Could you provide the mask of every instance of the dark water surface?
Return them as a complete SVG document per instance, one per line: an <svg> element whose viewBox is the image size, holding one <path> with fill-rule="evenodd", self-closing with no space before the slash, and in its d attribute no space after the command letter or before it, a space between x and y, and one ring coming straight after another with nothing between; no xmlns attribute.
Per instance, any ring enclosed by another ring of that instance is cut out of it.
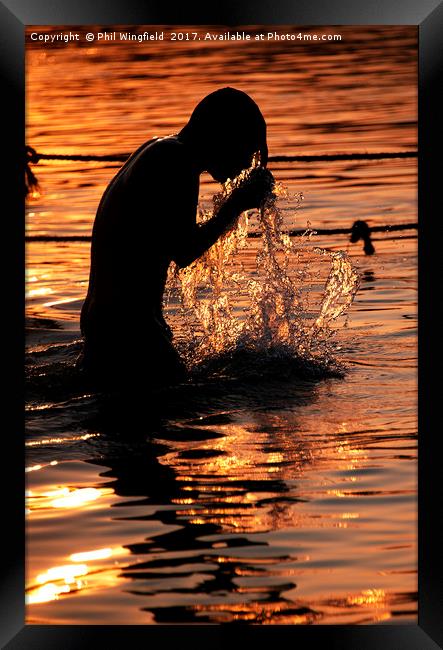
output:
<svg viewBox="0 0 443 650"><path fill-rule="evenodd" d="M361 243L350 244L346 235L313 236L289 269L292 279L301 275L310 311L317 314L331 258L317 259L318 274L307 260L314 246L347 252L360 277L360 287L348 312L334 323L333 354L343 372L335 373L261 355L232 358L211 374L200 373L188 384L149 397L144 391L125 404L84 390L72 369L80 346L79 313L86 292L89 269L89 243L29 242L27 246L27 602L27 623L59 624L254 623L258 624L415 623L417 615L416 503L417 499L416 334L416 230L374 235L375 255L364 256ZM148 138L177 131L199 99L219 86L232 85L253 95L268 122L269 154L403 151L416 149L416 28L333 28L323 31L344 34L342 43L313 44L269 43L83 43L57 47L27 46L27 143L44 153L111 153L131 151ZM271 165L272 173L289 190L289 199L280 202L286 228L348 228L358 218L372 226L416 222L416 160L395 160ZM27 234L89 235L100 195L118 167L111 163L40 162L34 169L42 186L42 194L28 202ZM244 273L254 278L258 238L237 254ZM217 185L204 175L201 187L201 206L208 207ZM236 308L239 319L247 304L241 295ZM296 193L305 195L299 208Z"/></svg>

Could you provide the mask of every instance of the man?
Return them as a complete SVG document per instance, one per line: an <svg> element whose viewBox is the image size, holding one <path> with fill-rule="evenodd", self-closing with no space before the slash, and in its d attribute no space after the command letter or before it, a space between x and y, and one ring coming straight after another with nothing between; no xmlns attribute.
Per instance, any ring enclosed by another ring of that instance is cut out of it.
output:
<svg viewBox="0 0 443 650"><path fill-rule="evenodd" d="M236 176L244 169L250 167L254 154L259 153L261 166L267 167L266 123L257 105L247 94L232 88L223 88L208 95L195 108L188 123L177 135L151 140L143 145L131 156L108 186L99 205L93 229L89 286L81 314L81 328L84 339L84 350L80 364L100 387L108 389L125 388L136 381L143 385L159 386L180 382L186 377L186 369L171 341L171 334L162 314L162 302L169 263L173 260L180 268L189 265L210 248L225 231L233 227L242 211L259 207L266 191L265 184L256 183L237 188L209 221L197 226L196 217L199 192L199 176L205 170L221 183Z"/></svg>

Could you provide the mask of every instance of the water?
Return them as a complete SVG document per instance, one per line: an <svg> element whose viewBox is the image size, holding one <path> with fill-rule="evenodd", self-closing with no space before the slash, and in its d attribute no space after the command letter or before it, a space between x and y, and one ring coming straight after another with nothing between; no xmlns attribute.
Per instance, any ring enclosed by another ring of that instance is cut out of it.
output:
<svg viewBox="0 0 443 650"><path fill-rule="evenodd" d="M332 252L307 245L306 240L313 232L308 230L300 238L292 238L282 230L284 220L279 204L279 195L288 196L281 184L277 185L271 175L254 165L250 170L245 170L238 178L228 182L223 192L214 196L214 210L219 209L235 189L262 176L269 185L268 193L256 217L258 232L262 234L255 256L255 268L246 269L240 252L248 246L248 211L242 216L237 226L229 231L197 261L180 271L172 265L166 288L165 315L169 317L176 344L191 371L202 365L205 372L221 358L232 368L232 360L239 358L244 370L252 362L261 364L260 368L254 367L253 372L264 372L272 358L289 363L306 375L315 370L323 376L339 366L333 355L333 347L326 342L334 333L328 325L348 310L358 288L358 273L344 251ZM319 281L322 272L314 269L317 256L326 257L330 262L329 274L319 294L318 316L313 309L314 294L306 280L309 275ZM300 193L295 199L294 212L303 197ZM212 215L209 211L201 215L202 222ZM245 363L244 352L248 352L248 364ZM177 310L182 318L176 318Z"/></svg>
<svg viewBox="0 0 443 650"><path fill-rule="evenodd" d="M140 397L130 404L108 403L104 397L85 391L71 367L79 350L79 312L87 287L90 246L86 243L27 243L28 380L27 385L27 623L216 623L242 621L265 624L416 622L416 240L414 231L373 237L376 255L364 256L361 243L350 244L346 235L319 236L315 228L348 227L359 218L373 225L416 222L416 161L408 160L270 165L274 176L285 192L260 215L243 215L238 227L197 264L177 274L171 269L164 311L177 343L194 375L189 384L157 393L154 403ZM287 44L175 43L174 51L154 43L126 46L116 43L27 49L27 141L38 151L58 153L111 153L134 150L144 139L177 131L199 98L222 84L238 87L253 95L267 119L270 155L416 148L416 37L414 28L346 28L344 43L297 48ZM118 168L107 163L42 163L34 167L43 195L27 204L27 234L89 234L100 194ZM203 175L199 218L204 220L220 187ZM304 237L286 237L293 227L307 229Z"/></svg>

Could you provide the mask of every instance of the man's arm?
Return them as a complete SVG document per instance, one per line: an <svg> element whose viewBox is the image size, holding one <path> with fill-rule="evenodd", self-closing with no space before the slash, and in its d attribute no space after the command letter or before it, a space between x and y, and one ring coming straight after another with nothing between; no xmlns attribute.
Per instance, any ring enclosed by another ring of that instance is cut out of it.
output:
<svg viewBox="0 0 443 650"><path fill-rule="evenodd" d="M269 190L269 179L264 173L263 176L234 190L217 212L209 221L197 226L194 219L192 223L188 220L188 227L179 229L179 233L172 257L179 267L188 266L202 255L229 229L233 227L241 213L247 210L260 207L265 195Z"/></svg>
<svg viewBox="0 0 443 650"><path fill-rule="evenodd" d="M137 199L141 203L144 198L147 178L154 191L151 197L151 207L154 213L164 211L165 196L169 204L168 208L169 219L161 229L163 238L167 241L167 255L180 267L188 266L206 252L219 238L225 232L234 225L240 214L246 210L259 207L269 189L269 179L270 173L263 169L263 174L256 176L252 182L248 182L234 190L210 220L202 224L196 225L196 214L198 198L199 180L186 148L173 137L161 140L146 149L140 160L135 157L131 172L132 177L136 180L140 195ZM171 197L171 188L175 189Z"/></svg>
<svg viewBox="0 0 443 650"><path fill-rule="evenodd" d="M209 221L199 225L195 224L187 228L185 232L180 233L181 237L177 240L173 255L173 259L179 267L185 267L189 265L204 254L227 230L233 226L243 210L233 201L228 200Z"/></svg>

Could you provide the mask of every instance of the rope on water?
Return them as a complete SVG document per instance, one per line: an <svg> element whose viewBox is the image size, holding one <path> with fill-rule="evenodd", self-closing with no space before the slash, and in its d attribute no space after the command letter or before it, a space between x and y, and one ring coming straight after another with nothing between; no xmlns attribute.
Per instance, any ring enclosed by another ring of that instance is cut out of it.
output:
<svg viewBox="0 0 443 650"><path fill-rule="evenodd" d="M290 236L299 236L310 233L328 236L338 234L346 234L350 235L350 242L355 243L362 239L364 245L363 249L366 255L372 255L375 251L371 238L371 234L375 232L389 233L395 231L400 231L418 229L418 223L412 223L377 226L370 228L365 221L358 220L353 223L352 228L314 229L296 229L285 232ZM64 236L40 235L27 235L25 238L27 242L59 242L63 243L82 242L90 242L92 238L88 235L68 235ZM248 237L253 238L260 238L261 232L248 232Z"/></svg>
<svg viewBox="0 0 443 650"><path fill-rule="evenodd" d="M124 162L128 160L131 154L129 153L120 153L103 155L61 154L50 154L40 153L30 146L26 144L25 151L25 196L35 193L39 193L40 188L36 177L32 171L30 165L38 164L41 160L84 162ZM371 160L377 160L403 158L415 158L419 155L417 151L402 151L400 152L385 152L377 153L371 152L332 154L290 155L270 156L268 160L272 163L293 162L321 162Z"/></svg>
<svg viewBox="0 0 443 650"><path fill-rule="evenodd" d="M39 190L38 182L30 167L31 164L37 164L42 160L52 160L90 162L125 162L132 155L128 153L120 153L104 155L58 154L38 153L28 144L26 148L25 171L25 196ZM403 151L399 152L368 152L354 153L269 156L269 162L321 162L365 160L377 160L403 158L415 158L419 155L417 151ZM365 221L358 220L354 222L351 228L316 229L315 233L320 235L351 234L350 242L355 243L363 239L365 254L370 255L375 252L371 239L371 232L387 232L419 228L417 223L369 227ZM92 237L84 235L62 236L32 236L26 236L26 241L41 242L90 242ZM287 234L291 236L299 236L305 233L306 229L290 230ZM259 237L260 233L250 232L247 237Z"/></svg>
<svg viewBox="0 0 443 650"><path fill-rule="evenodd" d="M369 227L367 223L359 220L354 222L352 228L336 228L326 229L318 228L312 229L308 228L300 229L293 229L284 233L290 236L299 236L311 232L320 235L351 234L355 237L361 229L361 225L364 224L370 233L379 232L387 233L395 231L400 231L418 229L418 223L411 223L388 225ZM52 235L27 235L25 239L31 242L90 242L92 238L90 235L62 235L58 236ZM257 238L261 236L260 232L248 231L248 237Z"/></svg>
<svg viewBox="0 0 443 650"><path fill-rule="evenodd" d="M332 154L292 155L269 156L269 162L306 162L351 160L374 160L417 157L418 151L402 151L400 152L385 152L377 153L371 152ZM41 160L52 160L88 162L125 162L130 157L131 153L120 153L103 155L59 154L53 154L37 153L31 146L26 146L26 156L29 163L36 164Z"/></svg>
<svg viewBox="0 0 443 650"><path fill-rule="evenodd" d="M418 151L407 151L403 152L360 153L327 154L307 155L269 156L269 162L308 162L327 161L366 160L376 160L402 158L414 158L418 156Z"/></svg>

